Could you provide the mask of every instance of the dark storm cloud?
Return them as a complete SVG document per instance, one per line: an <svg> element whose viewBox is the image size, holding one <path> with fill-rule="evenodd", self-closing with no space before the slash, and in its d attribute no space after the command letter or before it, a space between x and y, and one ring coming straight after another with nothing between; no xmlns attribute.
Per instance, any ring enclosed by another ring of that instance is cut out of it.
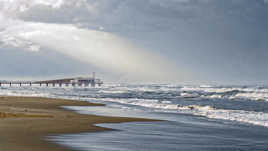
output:
<svg viewBox="0 0 268 151"><path fill-rule="evenodd" d="M155 0L145 0L141 1L125 0L90 0L84 1L80 0L76 1L71 0L65 2L59 9L44 5L37 5L18 15L25 20L45 22L62 23L73 23L79 25L90 27L97 27L101 26L111 30L123 28L134 29L150 29L155 26L173 27L181 22L179 21L195 21L215 19L223 19L227 17L233 18L245 21L265 17L265 13L267 13L267 7L263 0L230 0L226 1L218 0L169 0L165 1Z"/></svg>

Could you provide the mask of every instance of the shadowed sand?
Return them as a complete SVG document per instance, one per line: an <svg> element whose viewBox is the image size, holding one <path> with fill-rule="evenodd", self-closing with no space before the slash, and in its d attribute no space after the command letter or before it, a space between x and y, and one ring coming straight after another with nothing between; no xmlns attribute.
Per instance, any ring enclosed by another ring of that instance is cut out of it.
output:
<svg viewBox="0 0 268 151"><path fill-rule="evenodd" d="M153 121L155 120L136 118L110 117L90 115L82 115L62 108L59 106L103 106L103 104L97 104L80 101L76 101L59 99L54 99L30 97L0 97L0 151L71 151L72 149L53 143L45 141L45 137L51 135L56 135L70 133L92 132L108 130L110 129L94 126L94 124L105 123L118 123L123 122L146 121Z"/></svg>

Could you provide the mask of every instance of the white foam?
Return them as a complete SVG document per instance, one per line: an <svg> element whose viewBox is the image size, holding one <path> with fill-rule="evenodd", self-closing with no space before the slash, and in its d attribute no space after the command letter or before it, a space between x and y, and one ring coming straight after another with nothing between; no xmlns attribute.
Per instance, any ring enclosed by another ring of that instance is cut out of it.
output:
<svg viewBox="0 0 268 151"><path fill-rule="evenodd" d="M199 97L199 94L195 93L187 93L183 92L179 94L181 95L179 96L186 98L192 98Z"/></svg>
<svg viewBox="0 0 268 151"><path fill-rule="evenodd" d="M100 90L99 93L103 93L112 94L118 94L125 93L128 91L124 90Z"/></svg>
<svg viewBox="0 0 268 151"><path fill-rule="evenodd" d="M100 101L100 100L108 102L114 102L123 104L139 106L144 107L155 109L161 109L174 110L178 109L178 105L174 104L173 103L172 105L170 101L162 101L150 99L119 99L103 98L99 99L95 98L87 98L90 100Z"/></svg>
<svg viewBox="0 0 268 151"><path fill-rule="evenodd" d="M217 119L234 121L263 126L268 126L268 113L258 112L239 110L234 110L216 109L210 106L202 106L196 105L182 106L177 104L173 104L169 101L160 101L156 100L136 99L101 99L101 100L120 103L125 104L139 106L153 109L156 111L160 111L177 113L181 113L195 115L202 116L213 119Z"/></svg>
<svg viewBox="0 0 268 151"><path fill-rule="evenodd" d="M204 92L211 93L213 92L218 93L231 92L229 91L240 90L237 88L222 88L206 87L184 87L179 90L184 91L188 92L186 91L193 92Z"/></svg>
<svg viewBox="0 0 268 151"><path fill-rule="evenodd" d="M164 92L177 91L181 90L176 86L162 86L156 87L148 85L149 86L136 86L138 85L134 86L135 85L131 86L117 85L108 85L104 88L109 88L102 91L100 92L109 93L116 93L125 92L123 93L135 91L138 92Z"/></svg>
<svg viewBox="0 0 268 151"><path fill-rule="evenodd" d="M237 110L232 110L216 109L210 106L205 106L191 105L189 106L185 106L179 107L178 112L183 113L195 115L202 116L213 119L218 119L235 121L252 124L262 126L268 126L268 113L258 112L251 111Z"/></svg>
<svg viewBox="0 0 268 151"><path fill-rule="evenodd" d="M200 85L201 88L210 88L214 86L211 85Z"/></svg>
<svg viewBox="0 0 268 151"><path fill-rule="evenodd" d="M189 96L193 95L196 97L206 98L211 99L215 99L215 98L219 99L224 98L233 100L236 99L242 99L257 100L261 100L268 101L268 89L261 89L252 87L252 88L239 88L233 87L234 88L220 87L202 87L204 86L196 87L191 87L187 86L189 87L184 87L179 90L182 91L181 96L185 96L189 95ZM228 92L236 92L232 94L228 94ZM197 97L198 93L203 94Z"/></svg>
<svg viewBox="0 0 268 151"><path fill-rule="evenodd" d="M169 101L161 101L162 103L167 104L171 104L173 102Z"/></svg>
<svg viewBox="0 0 268 151"><path fill-rule="evenodd" d="M257 100L261 100L268 101L268 93L253 92L251 93L238 93L230 98L232 99L239 98L246 99Z"/></svg>
<svg viewBox="0 0 268 151"><path fill-rule="evenodd" d="M0 92L0 95L3 96L22 96L37 97L50 97L51 95L51 94L44 92L38 92L33 90L35 89L26 89L18 88L8 89L4 89L2 88Z"/></svg>

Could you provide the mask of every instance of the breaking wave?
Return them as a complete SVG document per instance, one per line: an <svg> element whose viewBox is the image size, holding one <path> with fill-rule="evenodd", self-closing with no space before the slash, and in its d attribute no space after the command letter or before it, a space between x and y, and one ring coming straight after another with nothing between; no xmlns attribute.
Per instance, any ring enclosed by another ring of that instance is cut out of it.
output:
<svg viewBox="0 0 268 151"><path fill-rule="evenodd" d="M212 99L218 98L219 99L223 98L232 100L237 99L241 99L254 100L259 101L257 100L268 101L268 90L267 88L249 87L244 88L242 87L204 87L200 86L198 87L184 87L180 89L183 95L181 96L189 95L194 97L198 97Z"/></svg>
<svg viewBox="0 0 268 151"><path fill-rule="evenodd" d="M173 104L169 101L148 100L142 99L126 99L128 100L122 99L103 99L103 101L107 101L116 102L122 104L132 105L149 108L155 111L159 112L167 112L180 113L194 115L206 117L212 119L228 120L233 121L241 122L251 124L268 127L268 113L251 111L237 110L217 109L211 106L190 105L184 106L177 104Z"/></svg>
<svg viewBox="0 0 268 151"><path fill-rule="evenodd" d="M168 85L140 85L134 86L118 85L116 86L106 87L106 89L98 91L101 93L106 94L112 97L116 95L116 98L122 98L122 94L126 94L130 93L135 95L136 98L152 99L155 98L162 99L169 98L186 98L207 99L220 99L239 100L243 100L264 101L268 101L268 87L243 87L233 86L235 87L227 86L213 86L215 87L209 85L193 86Z"/></svg>
<svg viewBox="0 0 268 151"><path fill-rule="evenodd" d="M202 116L213 119L218 119L235 121L252 124L262 126L268 126L268 113L258 112L249 111L239 110L230 110L220 109L216 109L210 106L203 106L191 105L189 106L183 106L179 107L178 112L183 113L191 114L195 115Z"/></svg>

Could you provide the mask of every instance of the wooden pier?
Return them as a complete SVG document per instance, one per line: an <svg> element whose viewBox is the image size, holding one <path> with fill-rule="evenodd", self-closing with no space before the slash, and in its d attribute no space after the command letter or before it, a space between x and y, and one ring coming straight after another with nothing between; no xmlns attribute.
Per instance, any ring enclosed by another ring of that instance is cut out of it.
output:
<svg viewBox="0 0 268 151"><path fill-rule="evenodd" d="M40 87L44 86L49 87L49 86L56 87L56 86L60 87L64 86L65 87L73 86L72 87L80 86L78 87L89 87L89 86L93 87L97 86L101 86L103 83L100 79L96 79L95 77L95 73L94 72L92 77L84 77L68 78L52 80L38 81L10 81L4 80L6 81L0 81L0 87L5 86L11 86L9 87L16 85L20 87L25 86L40 86Z"/></svg>

